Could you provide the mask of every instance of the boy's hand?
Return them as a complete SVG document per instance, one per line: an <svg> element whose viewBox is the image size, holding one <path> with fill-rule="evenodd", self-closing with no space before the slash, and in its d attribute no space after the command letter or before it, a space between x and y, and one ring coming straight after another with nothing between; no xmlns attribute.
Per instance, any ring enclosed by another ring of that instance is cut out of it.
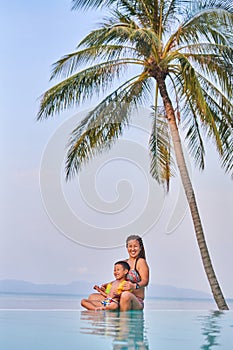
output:
<svg viewBox="0 0 233 350"><path fill-rule="evenodd" d="M102 291L105 291L107 286L107 284L104 284L99 287Z"/></svg>
<svg viewBox="0 0 233 350"><path fill-rule="evenodd" d="M96 285L94 285L93 289L97 290L97 291L105 297L107 296L107 295L102 288Z"/></svg>
<svg viewBox="0 0 233 350"><path fill-rule="evenodd" d="M98 285L94 285L93 288L94 289L98 291L100 288Z"/></svg>

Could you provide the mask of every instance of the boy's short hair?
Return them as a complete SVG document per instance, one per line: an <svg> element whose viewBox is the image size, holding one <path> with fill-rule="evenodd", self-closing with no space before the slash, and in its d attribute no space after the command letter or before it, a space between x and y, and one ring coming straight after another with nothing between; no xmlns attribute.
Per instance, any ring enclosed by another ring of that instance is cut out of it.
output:
<svg viewBox="0 0 233 350"><path fill-rule="evenodd" d="M125 261L118 261L113 264L115 265L119 264L120 265L125 269L129 271L130 269L130 265Z"/></svg>

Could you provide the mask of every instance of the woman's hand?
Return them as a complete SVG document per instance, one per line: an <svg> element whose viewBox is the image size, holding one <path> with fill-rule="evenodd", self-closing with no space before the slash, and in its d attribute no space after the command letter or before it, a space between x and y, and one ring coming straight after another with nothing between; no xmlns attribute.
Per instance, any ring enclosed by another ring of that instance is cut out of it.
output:
<svg viewBox="0 0 233 350"><path fill-rule="evenodd" d="M136 289L136 287L135 283L133 283L129 281L125 281L125 282L122 287L122 290L125 291L132 291Z"/></svg>

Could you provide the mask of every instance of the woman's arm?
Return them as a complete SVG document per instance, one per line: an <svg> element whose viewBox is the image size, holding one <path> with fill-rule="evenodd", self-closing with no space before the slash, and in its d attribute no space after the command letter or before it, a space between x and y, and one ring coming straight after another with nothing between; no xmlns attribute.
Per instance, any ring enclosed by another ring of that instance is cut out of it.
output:
<svg viewBox="0 0 233 350"><path fill-rule="evenodd" d="M141 258L137 261L137 270L140 276L141 280L140 282L136 283L129 281L123 286L123 290L128 291L130 290L133 291L147 286L149 282L149 267L145 259Z"/></svg>
<svg viewBox="0 0 233 350"><path fill-rule="evenodd" d="M140 258L137 263L137 270L140 276L141 280L141 281L136 284L140 287L140 288L145 287L148 285L149 281L149 267L145 259L141 258Z"/></svg>

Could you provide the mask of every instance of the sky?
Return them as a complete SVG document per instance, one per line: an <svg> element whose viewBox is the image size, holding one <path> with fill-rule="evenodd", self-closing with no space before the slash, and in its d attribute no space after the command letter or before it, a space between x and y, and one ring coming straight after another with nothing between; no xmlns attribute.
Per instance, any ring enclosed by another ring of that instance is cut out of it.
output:
<svg viewBox="0 0 233 350"><path fill-rule="evenodd" d="M134 233L143 236L152 285L163 284L200 290L209 293L209 287L201 262L190 215L187 208L179 178L172 179L170 194L165 197L162 189L149 176L149 159L147 147L150 128L149 111L143 110L134 116L131 127L112 149L83 168L78 177L67 183L64 179L65 147L72 128L97 101L94 97L92 102L46 121L36 122L40 95L53 84L49 81L52 64L65 54L73 51L83 36L93 29L101 17L101 13L71 11L71 2L67 0L15 1L1 3L1 80L1 149L1 194L0 279L14 279L40 283L51 283L64 284L78 280L93 281L97 283L112 280L113 262L128 257L124 241L128 235ZM232 182L220 167L217 155L212 147L208 147L206 169L201 173L188 163L209 249L214 267L225 296L233 298L233 282L231 270L233 263L232 249L233 245L232 224L233 193ZM141 114L145 115L142 121Z"/></svg>

